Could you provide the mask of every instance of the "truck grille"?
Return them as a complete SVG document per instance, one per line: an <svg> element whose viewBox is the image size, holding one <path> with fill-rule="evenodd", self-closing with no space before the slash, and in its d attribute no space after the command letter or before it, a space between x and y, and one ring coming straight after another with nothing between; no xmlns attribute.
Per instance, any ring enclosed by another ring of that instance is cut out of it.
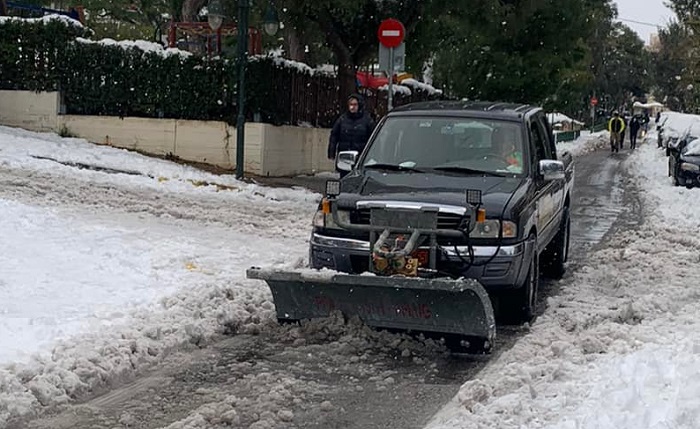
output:
<svg viewBox="0 0 700 429"><path fill-rule="evenodd" d="M457 214L440 212L438 215L438 229L458 229L459 226L462 220L462 216ZM350 217L350 222L353 224L370 225L370 209L356 209L351 212Z"/></svg>

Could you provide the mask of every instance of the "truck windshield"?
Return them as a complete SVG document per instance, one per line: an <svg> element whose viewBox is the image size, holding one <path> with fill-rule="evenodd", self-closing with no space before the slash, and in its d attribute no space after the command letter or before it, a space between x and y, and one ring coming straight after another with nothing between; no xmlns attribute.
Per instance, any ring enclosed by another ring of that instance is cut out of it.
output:
<svg viewBox="0 0 700 429"><path fill-rule="evenodd" d="M367 167L375 164L394 165L410 169L443 171L466 174L490 173L499 175L504 173L523 174L523 144L519 123L472 118L434 117L419 117L413 116L389 118L385 121L368 148L362 166Z"/></svg>

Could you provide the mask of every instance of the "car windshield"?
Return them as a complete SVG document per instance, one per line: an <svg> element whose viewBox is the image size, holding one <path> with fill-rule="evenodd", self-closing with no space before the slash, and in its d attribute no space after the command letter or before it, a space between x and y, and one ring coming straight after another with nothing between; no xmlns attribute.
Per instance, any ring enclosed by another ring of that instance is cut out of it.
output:
<svg viewBox="0 0 700 429"><path fill-rule="evenodd" d="M466 174L523 174L523 140L519 124L514 122L469 118L435 117L421 117L411 116L388 118L377 133L364 158L363 167L369 167L373 165L398 166L410 171L415 170L433 170Z"/></svg>
<svg viewBox="0 0 700 429"><path fill-rule="evenodd" d="M683 155L690 156L700 156L700 139L695 139L686 145L682 152Z"/></svg>

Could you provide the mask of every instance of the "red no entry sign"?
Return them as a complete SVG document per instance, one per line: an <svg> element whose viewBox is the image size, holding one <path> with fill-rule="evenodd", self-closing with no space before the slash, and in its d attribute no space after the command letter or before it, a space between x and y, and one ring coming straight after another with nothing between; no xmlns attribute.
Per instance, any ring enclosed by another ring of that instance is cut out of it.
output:
<svg viewBox="0 0 700 429"><path fill-rule="evenodd" d="M405 36L405 29L402 23L395 19L387 19L382 21L378 30L378 37L381 44L388 48L395 48L401 45Z"/></svg>
<svg viewBox="0 0 700 429"><path fill-rule="evenodd" d="M598 100L595 96L590 99L590 103L592 106L596 106L598 104Z"/></svg>

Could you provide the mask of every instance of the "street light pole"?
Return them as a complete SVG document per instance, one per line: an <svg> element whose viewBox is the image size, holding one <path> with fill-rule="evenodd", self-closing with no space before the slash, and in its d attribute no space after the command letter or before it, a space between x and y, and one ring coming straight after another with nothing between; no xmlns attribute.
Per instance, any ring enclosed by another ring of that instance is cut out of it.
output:
<svg viewBox="0 0 700 429"><path fill-rule="evenodd" d="M248 52L248 22L250 5L248 0L238 0L239 19L238 20L238 52L237 56L238 68L238 102L237 131L236 154L236 177L241 180L244 175L244 151L245 129L245 76Z"/></svg>

